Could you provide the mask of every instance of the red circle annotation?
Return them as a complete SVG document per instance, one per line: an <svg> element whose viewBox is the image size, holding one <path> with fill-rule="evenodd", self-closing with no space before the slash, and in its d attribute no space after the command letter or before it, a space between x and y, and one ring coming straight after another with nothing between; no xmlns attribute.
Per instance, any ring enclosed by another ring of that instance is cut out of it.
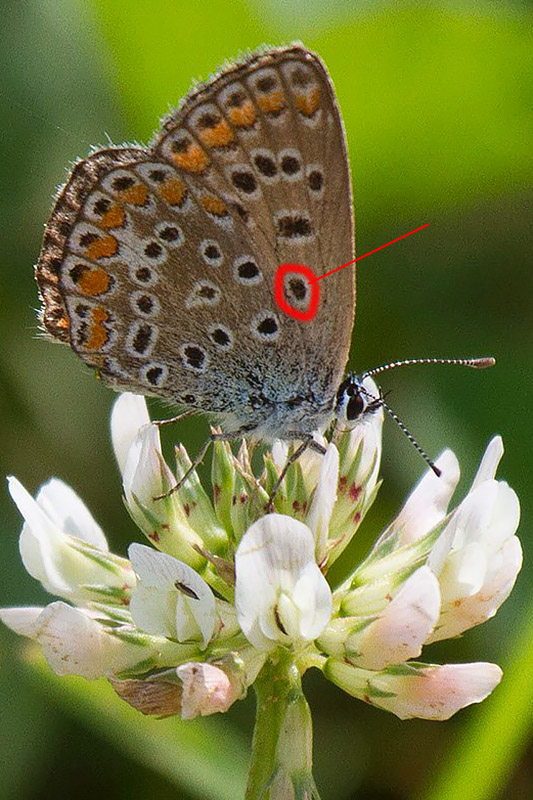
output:
<svg viewBox="0 0 533 800"><path fill-rule="evenodd" d="M276 272L274 280L274 296L277 304L281 311L290 316L300 321L311 321L315 316L317 312L320 298L320 289L319 285L316 281L316 276L310 268L301 264L285 263L280 265ZM311 291L311 295L306 311L301 311L295 308L286 300L284 290L284 278L289 273L293 273L300 274L307 282Z"/></svg>

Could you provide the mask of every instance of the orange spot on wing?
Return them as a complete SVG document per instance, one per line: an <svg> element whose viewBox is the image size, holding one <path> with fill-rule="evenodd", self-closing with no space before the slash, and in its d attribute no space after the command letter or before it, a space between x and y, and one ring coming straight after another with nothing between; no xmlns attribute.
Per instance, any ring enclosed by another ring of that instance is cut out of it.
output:
<svg viewBox="0 0 533 800"><path fill-rule="evenodd" d="M279 89L268 94L258 96L257 102L262 111L274 113L280 111L285 108L285 100L283 92Z"/></svg>
<svg viewBox="0 0 533 800"><path fill-rule="evenodd" d="M60 319L55 323L56 327L66 330L69 330L70 326L70 322L68 318L67 317L63 317Z"/></svg>
<svg viewBox="0 0 533 800"><path fill-rule="evenodd" d="M171 205L181 205L184 200L187 193L186 185L181 179L176 177L167 179L161 186L160 191L164 199Z"/></svg>
<svg viewBox="0 0 533 800"><path fill-rule="evenodd" d="M208 212L213 214L217 216L225 216L228 212L228 208L226 204L218 197L213 195L203 195L201 198L201 203L204 209Z"/></svg>
<svg viewBox="0 0 533 800"><path fill-rule="evenodd" d="M114 205L105 213L99 221L98 225L103 228L108 228L119 227L123 225L125 218L125 211L118 205Z"/></svg>
<svg viewBox="0 0 533 800"><path fill-rule="evenodd" d="M135 205L142 206L146 204L148 197L148 189L143 183L138 183L120 192L120 198L125 202Z"/></svg>
<svg viewBox="0 0 533 800"><path fill-rule="evenodd" d="M104 270L100 268L88 269L82 274L77 284L83 294L91 296L98 295L107 292L110 286L111 278L109 274Z"/></svg>
<svg viewBox="0 0 533 800"><path fill-rule="evenodd" d="M180 152L172 153L172 159L178 166L187 171L197 173L203 172L207 168L209 161L205 152L198 144L191 143L185 152Z"/></svg>
<svg viewBox="0 0 533 800"><path fill-rule="evenodd" d="M256 119L256 115L255 110L251 101L247 101L240 107L230 108L227 113L232 123L238 127L251 127L254 123Z"/></svg>
<svg viewBox="0 0 533 800"><path fill-rule="evenodd" d="M211 147L218 146L224 146L232 142L234 138L233 132L228 124L225 120L221 120L214 128L206 128L200 131L199 135L204 145Z"/></svg>
<svg viewBox="0 0 533 800"><path fill-rule="evenodd" d="M297 94L295 97L295 103L298 110L303 114L310 117L317 111L320 106L320 91L319 87L315 87L308 94Z"/></svg>
<svg viewBox="0 0 533 800"><path fill-rule="evenodd" d="M112 235L106 235L89 243L86 249L86 254L88 258L96 260L105 257L109 257L115 254L118 249L118 242Z"/></svg>
<svg viewBox="0 0 533 800"><path fill-rule="evenodd" d="M109 338L109 334L104 325L109 319L109 315L107 311L101 307L98 307L91 310L92 322L90 329L90 335L86 343L86 347L91 350L99 350L105 345Z"/></svg>

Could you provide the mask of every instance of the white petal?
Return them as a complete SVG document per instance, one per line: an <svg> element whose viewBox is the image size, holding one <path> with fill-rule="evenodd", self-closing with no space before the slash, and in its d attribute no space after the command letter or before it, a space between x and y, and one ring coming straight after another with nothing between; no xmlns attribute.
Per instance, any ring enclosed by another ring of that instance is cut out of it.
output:
<svg viewBox="0 0 533 800"><path fill-rule="evenodd" d="M501 436L495 436L488 445L471 488L471 492L485 481L494 478L500 461L504 453L503 442Z"/></svg>
<svg viewBox="0 0 533 800"><path fill-rule="evenodd" d="M81 605L90 600L101 599L100 587L107 587L126 591L134 577L126 560L109 553L105 537L82 502L72 490L60 481L52 480L42 488L35 501L16 478L9 478L9 490L25 520L19 540L19 548L24 565L29 574L40 582L46 590Z"/></svg>
<svg viewBox="0 0 533 800"><path fill-rule="evenodd" d="M465 664L455 664L430 667L420 676L390 676L384 684L389 690L396 693L396 697L378 701L380 706L390 710L401 719L418 718L445 721L462 708L482 701L491 693L501 680L502 672L498 665L482 662Z"/></svg>
<svg viewBox="0 0 533 800"><path fill-rule="evenodd" d="M514 536L503 544L502 548L492 557L484 576L484 583L475 594L468 595L460 593L460 588L448 583L443 585L446 595L443 599L443 610L436 629L427 642L438 641L456 636L494 616L500 606L510 594L522 564L522 550L518 537Z"/></svg>
<svg viewBox="0 0 533 800"><path fill-rule="evenodd" d="M381 458L382 444L383 409L379 408L376 412L364 415L361 420L347 433L348 439L345 446L341 447L342 453L340 465L340 475L346 475L351 472L354 459L361 448L357 469L358 485L363 479L369 492L375 484L379 471ZM379 397L379 389L372 378L366 377L361 385L372 397ZM372 475L368 474L373 464Z"/></svg>
<svg viewBox="0 0 533 800"><path fill-rule="evenodd" d="M154 425L149 425L140 429L130 446L123 473L123 483L126 499L131 508L135 508L134 495L143 503L150 507L153 503L153 497L159 495L167 489L167 483L171 486L174 482L172 474L163 460L162 455L159 431L158 427Z"/></svg>
<svg viewBox="0 0 533 800"><path fill-rule="evenodd" d="M43 607L10 607L0 609L0 620L8 627L16 633L27 637L33 639L35 638L38 632L38 620L44 609Z"/></svg>
<svg viewBox="0 0 533 800"><path fill-rule="evenodd" d="M307 448L299 459L298 463L301 469L305 490L309 493L314 489L318 481L323 459L322 455L311 448ZM316 431L313 434L313 439L325 449L329 444L320 432Z"/></svg>
<svg viewBox="0 0 533 800"><path fill-rule="evenodd" d="M90 679L103 676L110 672L117 672L146 660L147 648L126 642L110 634L95 620L82 610L58 601L49 605L43 610L35 624L35 633L33 637L41 644L45 658L52 669L59 675L81 675Z"/></svg>
<svg viewBox="0 0 533 800"><path fill-rule="evenodd" d="M331 593L328 584L315 562L313 537L307 526L289 517L279 514L270 514L260 519L250 527L243 537L235 555L236 578L235 601L239 622L243 631L251 643L262 649L270 649L280 642L287 643L287 635L282 632L283 622L277 605L283 595L282 606L287 610L291 602L291 613L297 613L299 634L290 638L308 641L316 638L329 620L332 606Z"/></svg>
<svg viewBox="0 0 533 800"><path fill-rule="evenodd" d="M479 542L473 542L466 545L460 550L450 553L439 576L444 595L443 599L446 603L449 599L449 591L452 586L454 597L468 597L477 593L481 588L484 582L489 562L485 548Z"/></svg>
<svg viewBox="0 0 533 800"><path fill-rule="evenodd" d="M327 451L322 460L318 481L306 522L314 535L316 556L319 563L326 554L326 549L329 525L333 508L337 497L337 492L339 469L339 454L335 445L331 443L328 447Z"/></svg>
<svg viewBox="0 0 533 800"><path fill-rule="evenodd" d="M367 479L375 484L380 467L382 444L382 429L384 416L382 407L375 412L368 415L363 418L363 423L360 427L363 440L363 447L359 469L360 474L365 475L368 471L372 463L375 462L372 475ZM379 397L380 391L373 378L368 377L363 380L362 387L374 397Z"/></svg>
<svg viewBox="0 0 533 800"><path fill-rule="evenodd" d="M215 598L208 584L188 565L169 555L140 544L132 544L128 551L132 565L140 580L130 602L130 610L136 625L141 629L151 634L164 636L184 641L197 637L200 632L203 647L206 647L213 634L216 620L215 605Z"/></svg>
<svg viewBox="0 0 533 800"><path fill-rule="evenodd" d="M372 670L380 670L390 664L397 664L419 656L425 642L432 631L439 617L440 607L440 594L438 580L429 568L424 566L411 575L377 619L362 631L360 636L356 638L354 643L359 654L356 660L357 666Z"/></svg>
<svg viewBox="0 0 533 800"><path fill-rule="evenodd" d="M123 475L130 446L141 428L151 423L145 399L143 396L127 392L120 395L114 404L111 416L111 434L113 447L120 471Z"/></svg>
<svg viewBox="0 0 533 800"><path fill-rule="evenodd" d="M401 719L418 718L433 720L447 720L459 710L471 704L480 702L488 696L501 680L502 670L496 665L483 662L477 663L436 666L429 665L412 671L412 674L400 674L394 671L372 672L352 667L336 659L328 659L324 671L327 677L347 692L396 715Z"/></svg>
<svg viewBox="0 0 533 800"><path fill-rule="evenodd" d="M274 464L281 470L285 464L287 459L288 453L288 443L282 440L276 439L272 445L271 453Z"/></svg>
<svg viewBox="0 0 533 800"><path fill-rule="evenodd" d="M106 538L101 529L86 506L73 489L62 481L54 478L42 486L35 499L37 503L45 512L48 516L62 531L85 541L104 551L108 551L108 544Z"/></svg>
<svg viewBox="0 0 533 800"><path fill-rule="evenodd" d="M490 530L487 536L483 537L486 542L490 541L492 547L495 547L513 536L517 529L520 521L520 504L517 496L513 489L504 481L498 481L497 484L490 522Z"/></svg>
<svg viewBox="0 0 533 800"><path fill-rule="evenodd" d="M477 543L485 552L485 565L490 562L491 554L497 551L503 543L513 536L518 526L520 517L520 506L516 494L506 483L488 479L471 491L453 513L446 527L434 548L429 561L431 567L439 576L445 567L447 557L451 558L454 553L464 553L465 560L471 560L469 555L473 545ZM459 557L454 555L455 561Z"/></svg>
<svg viewBox="0 0 533 800"><path fill-rule="evenodd" d="M64 595L70 591L70 586L64 579L57 565L55 556L62 549L64 542L64 537L63 533L31 496L16 478L10 477L8 483L10 493L26 523L23 528L19 541L19 547L24 565L30 575L41 582L49 591Z"/></svg>
<svg viewBox="0 0 533 800"><path fill-rule="evenodd" d="M445 450L435 463L442 473L440 477L436 476L432 470L428 470L413 491L391 527L400 537L398 544L403 545L417 540L427 533L445 517L449 503L460 477L459 465L456 457L451 450Z"/></svg>

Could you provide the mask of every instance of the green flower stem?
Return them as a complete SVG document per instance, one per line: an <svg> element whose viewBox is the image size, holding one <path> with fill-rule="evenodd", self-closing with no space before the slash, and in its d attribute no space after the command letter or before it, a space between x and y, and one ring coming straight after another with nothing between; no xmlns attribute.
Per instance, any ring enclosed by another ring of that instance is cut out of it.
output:
<svg viewBox="0 0 533 800"><path fill-rule="evenodd" d="M252 757L245 800L320 800L312 774L312 723L310 710L302 690L300 672L291 653L280 648L265 664L254 685L257 698L256 720L252 748Z"/></svg>

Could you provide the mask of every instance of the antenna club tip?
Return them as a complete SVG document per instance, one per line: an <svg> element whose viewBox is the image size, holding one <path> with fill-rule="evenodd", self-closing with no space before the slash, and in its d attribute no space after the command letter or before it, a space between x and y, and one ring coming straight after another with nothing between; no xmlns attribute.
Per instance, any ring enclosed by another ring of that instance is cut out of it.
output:
<svg viewBox="0 0 533 800"><path fill-rule="evenodd" d="M473 360L472 366L478 369L483 369L491 367L496 364L496 359L493 357L484 357Z"/></svg>
<svg viewBox="0 0 533 800"><path fill-rule="evenodd" d="M431 467L435 475L439 478L442 476L442 470L439 468L434 464L432 464Z"/></svg>

